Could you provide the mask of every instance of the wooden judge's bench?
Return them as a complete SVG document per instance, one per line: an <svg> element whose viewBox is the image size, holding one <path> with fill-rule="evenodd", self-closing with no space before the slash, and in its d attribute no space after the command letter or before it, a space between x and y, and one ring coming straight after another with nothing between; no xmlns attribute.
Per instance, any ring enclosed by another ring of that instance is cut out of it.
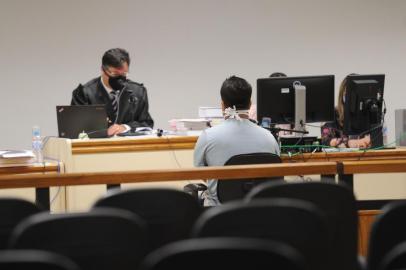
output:
<svg viewBox="0 0 406 270"><path fill-rule="evenodd" d="M55 138L50 138L45 147L44 156L61 161L64 165L64 172L69 173L98 172L113 172L158 169L165 169L188 168L193 167L193 149L197 140L197 136L165 136L161 137L151 136L141 137L121 137L105 139L92 139L86 140ZM406 197L406 174L393 173L385 174L373 174L355 175L353 185L356 196L360 200L401 199ZM385 160L406 159L406 149L392 149L388 150L376 150L353 152L312 153L296 155L292 157L282 156L284 162L306 162L329 161ZM61 195L65 201L67 211L76 211L87 210L94 202L98 198L106 193L106 185L94 185L90 186L68 186ZM190 181L180 181L178 182L168 182L137 184L122 184L123 188L130 186L134 187L145 186L169 186L181 189ZM312 175L312 179L317 180L321 177Z"/></svg>
<svg viewBox="0 0 406 270"><path fill-rule="evenodd" d="M65 172L70 173L97 172L117 172L156 169L165 169L188 168L193 167L193 149L198 137L184 136L180 137L176 136L169 137L145 136L140 137L118 137L106 139L91 139L87 140L54 138L50 138L47 144L45 145L44 156L62 161L64 162ZM90 186L72 186L66 187L65 191L66 211L80 211L89 209L96 199L106 193L106 185L92 185ZM137 184L122 184L123 188L130 187L153 186L167 186L181 189L191 181L180 181L178 182L168 182Z"/></svg>

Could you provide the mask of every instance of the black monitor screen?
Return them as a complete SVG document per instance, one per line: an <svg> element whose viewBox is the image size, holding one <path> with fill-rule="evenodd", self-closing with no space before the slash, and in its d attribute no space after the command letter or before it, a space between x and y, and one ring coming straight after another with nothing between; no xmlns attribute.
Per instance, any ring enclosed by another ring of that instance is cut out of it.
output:
<svg viewBox="0 0 406 270"><path fill-rule="evenodd" d="M349 75L347 78L344 109L344 132L349 135L359 135L369 131L375 127L380 125L382 120L382 109L385 74L379 74L377 75Z"/></svg>
<svg viewBox="0 0 406 270"><path fill-rule="evenodd" d="M271 122L278 124L294 123L295 109L295 96L294 83L298 82L302 85L306 87L306 122L325 122L334 120L334 75L323 75L321 76L291 77L285 77L265 78L257 80L257 118L260 123L263 117L267 117L271 118Z"/></svg>

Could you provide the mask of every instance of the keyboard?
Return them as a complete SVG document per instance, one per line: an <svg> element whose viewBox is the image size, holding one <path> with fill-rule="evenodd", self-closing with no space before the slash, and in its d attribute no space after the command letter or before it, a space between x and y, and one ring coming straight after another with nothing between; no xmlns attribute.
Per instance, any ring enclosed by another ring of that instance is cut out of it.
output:
<svg viewBox="0 0 406 270"><path fill-rule="evenodd" d="M152 135L152 132L150 131L130 131L128 132L117 134L119 136L139 136Z"/></svg>
<svg viewBox="0 0 406 270"><path fill-rule="evenodd" d="M332 147L330 148L324 148L323 151L328 153L333 152L357 152L361 150L362 150L364 149L356 148L338 148Z"/></svg>

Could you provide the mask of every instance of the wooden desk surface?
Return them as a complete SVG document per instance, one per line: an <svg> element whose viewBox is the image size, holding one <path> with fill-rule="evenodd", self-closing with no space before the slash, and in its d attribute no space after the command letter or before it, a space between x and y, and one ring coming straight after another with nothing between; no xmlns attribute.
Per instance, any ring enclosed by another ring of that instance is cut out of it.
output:
<svg viewBox="0 0 406 270"><path fill-rule="evenodd" d="M89 154L98 153L121 152L151 151L166 150L193 149L198 137L194 136L165 136L161 137L151 136L146 137L123 137L104 139L76 140L72 140L72 154Z"/></svg>
<svg viewBox="0 0 406 270"><path fill-rule="evenodd" d="M169 136L159 137L152 136L148 137L124 137L104 139L76 140L72 140L72 154L84 154L116 152L156 151L163 150L168 150L193 149L198 138L197 136ZM355 160L398 159L406 159L406 148L395 148L397 149L371 150L351 152L324 152L297 154L290 157L286 155L282 155L283 162L309 162L332 161Z"/></svg>
<svg viewBox="0 0 406 270"><path fill-rule="evenodd" d="M304 163L257 165L224 166L220 167L204 167L184 169L150 170L141 170L129 172L91 173L69 173L54 175L41 174L37 175L8 175L4 176L0 175L0 188L42 187L78 185L105 184L115 184L149 182L172 181L200 179L209 179L214 178L225 179L252 178L260 178L289 175L308 174L336 174L336 162L313 162L311 163Z"/></svg>
<svg viewBox="0 0 406 270"><path fill-rule="evenodd" d="M347 161L370 160L393 160L406 159L406 148L398 148L394 149L374 150L359 151L353 152L323 152L299 154L289 157L285 155L282 156L282 160L285 162L309 162L332 161Z"/></svg>
<svg viewBox="0 0 406 270"><path fill-rule="evenodd" d="M43 163L37 163L7 164L0 164L0 176L7 176L17 174L21 174L42 173L48 173L55 172L55 173L59 171L59 163L57 162L45 162Z"/></svg>

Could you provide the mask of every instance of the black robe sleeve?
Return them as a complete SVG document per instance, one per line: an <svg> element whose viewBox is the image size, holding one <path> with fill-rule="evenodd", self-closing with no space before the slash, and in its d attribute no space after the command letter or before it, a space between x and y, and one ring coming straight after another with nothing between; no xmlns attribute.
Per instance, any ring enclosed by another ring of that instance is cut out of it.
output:
<svg viewBox="0 0 406 270"><path fill-rule="evenodd" d="M143 94L139 104L141 108L138 115L136 115L136 118L131 121L127 123L124 123L130 126L132 130L134 130L138 127L149 127L153 128L154 122L149 112L149 105L147 93L146 88L142 85L143 90Z"/></svg>
<svg viewBox="0 0 406 270"><path fill-rule="evenodd" d="M75 89L73 90L72 95L71 105L90 105L89 99L86 94L85 94L83 85L82 84L78 84L80 85Z"/></svg>

